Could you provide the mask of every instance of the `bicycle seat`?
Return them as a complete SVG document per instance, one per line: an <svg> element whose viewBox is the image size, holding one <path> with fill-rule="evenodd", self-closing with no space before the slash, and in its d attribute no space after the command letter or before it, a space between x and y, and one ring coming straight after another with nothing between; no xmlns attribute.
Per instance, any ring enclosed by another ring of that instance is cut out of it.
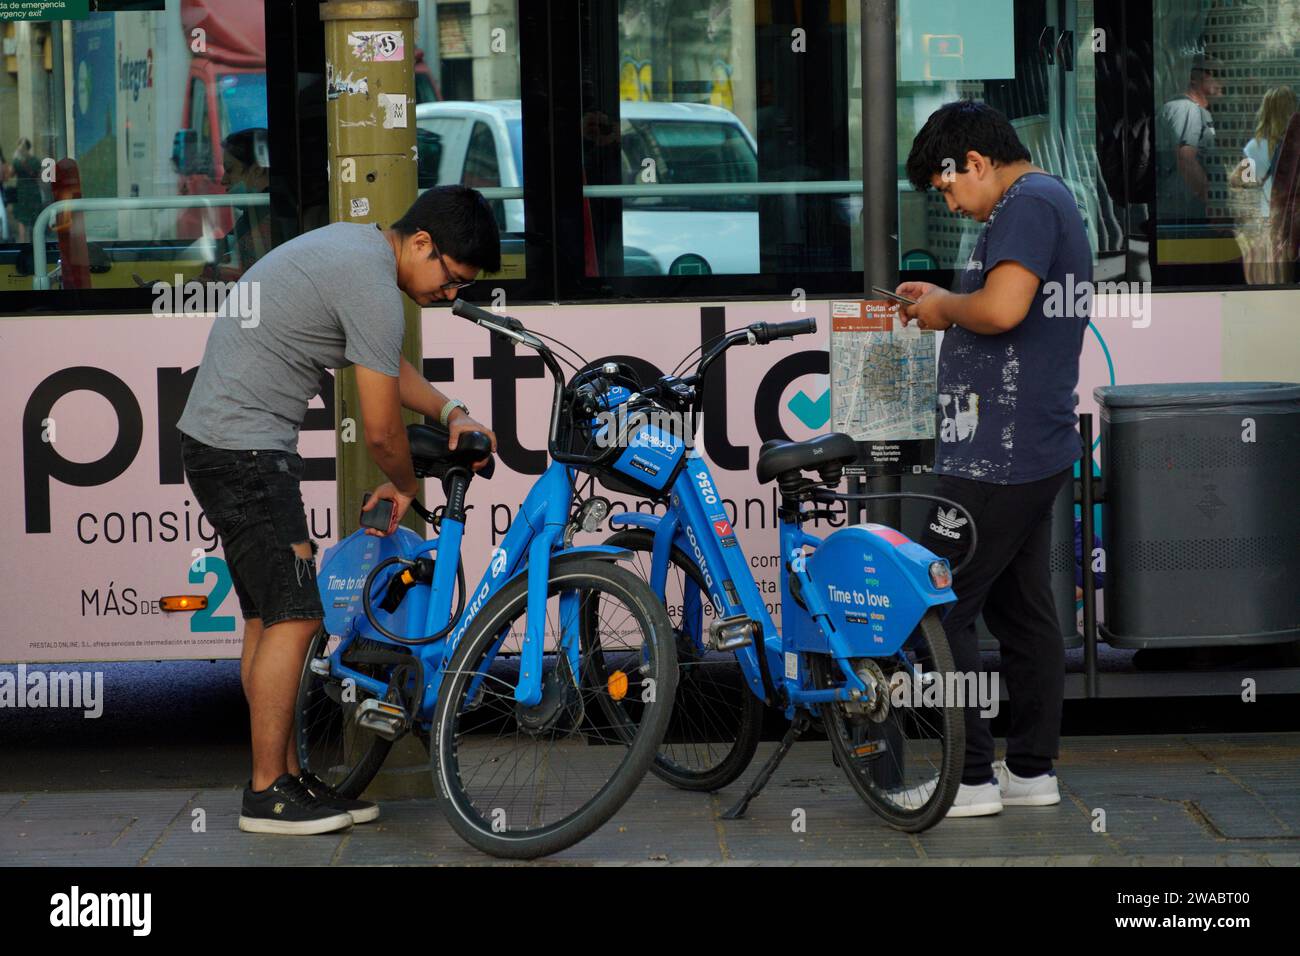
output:
<svg viewBox="0 0 1300 956"><path fill-rule="evenodd" d="M495 462L492 456L490 439L480 431L461 434L456 450L448 449L449 430L438 425L422 424L408 424L407 431L413 467L418 478L434 477L441 478L453 467L463 467L470 470L477 461L486 459L487 463L476 475L485 479L493 476Z"/></svg>
<svg viewBox="0 0 1300 956"><path fill-rule="evenodd" d="M788 471L818 470L833 462L837 462L841 467L856 461L858 454L857 443L849 436L842 433L830 433L800 442L769 440L760 449L756 466L756 474L760 483L766 483Z"/></svg>

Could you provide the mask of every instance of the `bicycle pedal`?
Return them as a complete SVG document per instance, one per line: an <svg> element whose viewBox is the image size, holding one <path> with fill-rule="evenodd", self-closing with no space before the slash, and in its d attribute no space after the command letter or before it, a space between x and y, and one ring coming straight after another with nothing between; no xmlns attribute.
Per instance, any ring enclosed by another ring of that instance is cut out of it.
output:
<svg viewBox="0 0 1300 956"><path fill-rule="evenodd" d="M355 713L355 722L361 727L387 740L394 741L404 733L408 722L406 711L399 705L374 698L368 698L360 704Z"/></svg>
<svg viewBox="0 0 1300 956"><path fill-rule="evenodd" d="M865 742L851 748L850 752L854 757L859 759L878 756L884 753L888 750L887 740L880 739Z"/></svg>
<svg viewBox="0 0 1300 956"><path fill-rule="evenodd" d="M709 628L709 644L714 651L730 651L752 645L755 623L749 618L742 615L714 621Z"/></svg>

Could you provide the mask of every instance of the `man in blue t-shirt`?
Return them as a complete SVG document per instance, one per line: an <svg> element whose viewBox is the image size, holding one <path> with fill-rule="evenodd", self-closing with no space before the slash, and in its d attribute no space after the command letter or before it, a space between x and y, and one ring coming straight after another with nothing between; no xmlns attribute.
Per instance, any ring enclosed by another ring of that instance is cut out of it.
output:
<svg viewBox="0 0 1300 956"><path fill-rule="evenodd" d="M1028 152L1003 114L982 103L960 102L945 105L930 117L913 144L907 164L908 178L919 192L933 187L944 196L950 210L985 223L956 294L923 282L904 282L897 292L919 301L905 312L921 329L945 332L939 363L936 454L937 494L960 503L971 512L978 529L978 551L954 583L958 600L943 620L958 671L974 674L981 669L975 621L981 612L1001 647L1001 670L1010 699L1006 760L994 763L994 739L977 706L966 707L966 758L961 787L949 816L976 816L1000 812L1004 805L1052 805L1061 800L1052 764L1058 753L1064 682L1064 650L1050 585L1049 556L1052 506L1081 454L1075 410L1080 350L1091 312L1092 252L1076 200L1060 179L1033 165ZM923 544L945 558L965 554L968 536L960 513L940 507L931 515Z"/></svg>

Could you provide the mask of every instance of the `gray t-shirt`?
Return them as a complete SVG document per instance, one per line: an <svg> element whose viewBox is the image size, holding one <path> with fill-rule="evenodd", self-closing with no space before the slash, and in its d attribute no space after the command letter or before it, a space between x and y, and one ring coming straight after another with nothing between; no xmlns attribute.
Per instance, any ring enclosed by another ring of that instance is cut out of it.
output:
<svg viewBox="0 0 1300 956"><path fill-rule="evenodd" d="M405 324L402 295L396 284L396 259L384 235L373 225L343 222L316 229L275 248L246 272L239 282L256 284L255 289L233 290L242 303L257 302L256 314L246 320L238 315L215 318L188 402L177 424L179 430L210 446L232 450L275 449L296 453L299 431L309 402L318 392L322 371L356 364L387 375L398 376Z"/></svg>
<svg viewBox="0 0 1300 956"><path fill-rule="evenodd" d="M1182 219L1203 219L1206 215L1206 205L1194 194L1179 170L1177 160L1178 150L1185 145L1197 149L1198 159L1204 169L1208 152L1214 145L1216 133L1211 112L1183 95L1166 103L1160 109L1157 133L1158 167L1158 211L1161 220Z"/></svg>

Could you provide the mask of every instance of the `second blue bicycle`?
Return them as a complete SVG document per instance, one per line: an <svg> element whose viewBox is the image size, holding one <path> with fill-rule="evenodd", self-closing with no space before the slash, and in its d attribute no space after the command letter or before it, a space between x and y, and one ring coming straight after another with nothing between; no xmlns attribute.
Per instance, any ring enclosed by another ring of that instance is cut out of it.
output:
<svg viewBox="0 0 1300 956"><path fill-rule="evenodd" d="M618 414L591 420L596 439L627 449L598 479L613 490L664 502L666 514L618 513L609 522L617 531L605 543L637 553L641 572L666 605L675 627L679 677L674 717L652 772L679 788L714 791L734 781L748 766L758 746L765 706L779 708L792 723L781 745L727 816L741 816L804 728L820 723L830 740L833 757L865 802L888 823L907 832L927 829L945 816L960 783L965 731L960 691L939 610L955 600L949 563L893 529L875 523L842 528L823 539L805 529L806 522L835 513L816 506L852 498L834 490L859 451L850 436L833 433L803 442L769 441L762 446L756 466L759 483L776 482L780 496L778 542L781 630L775 626L707 463L687 443L699 414L707 371L726 350L740 344L758 345L815 331L815 319L774 324L758 323L708 342L692 368L643 387L628 368L598 387L601 408ZM974 549L974 520L958 503L928 495L900 494L944 503L966 516ZM685 429L657 427L656 423L685 423Z"/></svg>

